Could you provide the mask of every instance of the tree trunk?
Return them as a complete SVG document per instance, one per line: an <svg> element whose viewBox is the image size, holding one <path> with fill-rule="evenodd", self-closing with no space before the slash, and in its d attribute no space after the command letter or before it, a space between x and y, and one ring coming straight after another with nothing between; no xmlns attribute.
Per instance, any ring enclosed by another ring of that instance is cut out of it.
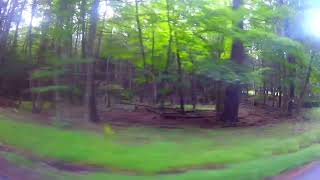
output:
<svg viewBox="0 0 320 180"><path fill-rule="evenodd" d="M304 100L306 92L307 92L307 88L310 81L311 74L312 70L313 57L311 57L311 59L309 63L309 65L306 76L304 82L302 89L300 93L298 105L298 113L303 105Z"/></svg>
<svg viewBox="0 0 320 180"><path fill-rule="evenodd" d="M222 81L217 81L216 86L217 86L216 90L217 88L216 97L217 97L216 102L216 114L219 119L221 119L222 118L224 102L225 91L224 86Z"/></svg>
<svg viewBox="0 0 320 180"><path fill-rule="evenodd" d="M138 0L135 0L135 15L138 31L139 44L141 56L142 56L143 66L143 73L144 81L141 92L140 93L140 102L143 102L144 97L145 93L144 91L146 88L147 81L148 81L146 65L146 58L144 45L142 29L139 14L139 7Z"/></svg>
<svg viewBox="0 0 320 180"><path fill-rule="evenodd" d="M282 98L283 94L281 85L278 89L278 108L281 108L282 106Z"/></svg>
<svg viewBox="0 0 320 180"><path fill-rule="evenodd" d="M240 95L241 87L240 82L236 82L234 83L229 85L226 89L225 97L224 102L224 109L222 115L222 120L227 123L231 123L232 124L237 122L238 120L238 115L240 100ZM245 59L245 51L244 47L242 43L239 39L234 39L232 46L231 59L237 63L239 65L243 64L243 63ZM242 0L233 0L233 8L234 10L238 10L242 5L243 4ZM242 19L239 23L238 21L238 27L242 29L243 29L243 22Z"/></svg>
<svg viewBox="0 0 320 180"><path fill-rule="evenodd" d="M263 96L264 94L263 100L263 104L266 105L267 104L267 100L268 92L266 88L266 80L264 80L263 85Z"/></svg>
<svg viewBox="0 0 320 180"><path fill-rule="evenodd" d="M196 108L197 102L196 91L195 93L196 89L196 85L194 72L192 72L190 76L191 76L191 101L193 110L197 109Z"/></svg>
<svg viewBox="0 0 320 180"><path fill-rule="evenodd" d="M152 42L151 57L151 61L152 65L151 63L152 80L153 84L152 82L153 96L153 103L156 104L158 103L158 91L157 80L156 76L157 78L157 73L155 69L155 30L153 29L152 34ZM154 28L155 27L151 27L153 28Z"/></svg>
<svg viewBox="0 0 320 180"><path fill-rule="evenodd" d="M87 67L86 88L86 103L87 107L86 120L94 122L99 122L99 118L97 112L96 102L95 81L95 55L96 57L94 50L95 46L94 45L96 37L97 26L98 18L98 14L99 0L94 0L93 2L91 11L90 16L90 21L89 34L86 54L90 57L90 62L88 62Z"/></svg>
<svg viewBox="0 0 320 180"><path fill-rule="evenodd" d="M222 116L224 122L232 124L238 121L238 113L240 101L240 92L241 88L240 84L233 83L235 84L230 84L226 89L224 103L224 110Z"/></svg>
<svg viewBox="0 0 320 180"><path fill-rule="evenodd" d="M295 77L295 69L290 69L290 71L289 75L291 79L290 80L289 91L288 108L287 110L288 114L288 115L292 115L294 106L295 90L295 83L293 78ZM295 57L291 56L289 56L288 59L289 64L295 64Z"/></svg>
<svg viewBox="0 0 320 180"><path fill-rule="evenodd" d="M180 109L183 114L185 111L184 103L184 99L183 82L183 75L181 61L179 45L178 36L177 38L177 34L175 31L176 48L176 58L178 70L178 91L179 97Z"/></svg>
<svg viewBox="0 0 320 180"><path fill-rule="evenodd" d="M167 54L167 58L164 71L162 72L163 76L161 79L160 87L165 89L167 85L167 79L169 74L168 70L171 62L172 50L172 40L173 42L172 26L171 22L170 7L169 0L166 0L166 6L167 20L169 37L168 42ZM163 108L164 108L164 106L166 94L162 91L160 94L160 107Z"/></svg>
<svg viewBox="0 0 320 180"><path fill-rule="evenodd" d="M81 35L82 39L81 44L81 57L84 58L86 57L86 21L85 23L86 17L86 7L85 9L86 4L86 0L82 0L81 3L80 13L81 15Z"/></svg>

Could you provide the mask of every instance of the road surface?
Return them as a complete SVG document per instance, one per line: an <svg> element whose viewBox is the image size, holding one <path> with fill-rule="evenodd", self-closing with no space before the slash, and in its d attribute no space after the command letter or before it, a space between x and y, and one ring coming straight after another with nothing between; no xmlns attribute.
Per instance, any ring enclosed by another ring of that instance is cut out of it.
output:
<svg viewBox="0 0 320 180"><path fill-rule="evenodd" d="M297 174L294 178L293 176L293 180L320 180L320 162L316 162L314 163L313 163L308 167L303 170L300 174Z"/></svg>
<svg viewBox="0 0 320 180"><path fill-rule="evenodd" d="M272 178L266 179L269 180L320 180L320 161L316 161L296 169L290 170L278 176Z"/></svg>
<svg viewBox="0 0 320 180"><path fill-rule="evenodd" d="M17 166L10 163L5 159L1 157L0 158L0 180L39 180L44 179L40 177L42 176L31 169L29 169L22 167Z"/></svg>

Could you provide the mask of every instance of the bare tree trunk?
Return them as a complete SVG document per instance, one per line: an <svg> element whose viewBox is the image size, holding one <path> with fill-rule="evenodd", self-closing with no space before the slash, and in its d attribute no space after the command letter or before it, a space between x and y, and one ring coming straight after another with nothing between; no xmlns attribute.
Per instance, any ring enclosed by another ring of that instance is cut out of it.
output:
<svg viewBox="0 0 320 180"><path fill-rule="evenodd" d="M152 44L151 57L152 65L151 69L153 78L152 76L153 85L152 83L153 93L153 102L154 104L158 103L158 99L157 95L158 95L157 79L156 75L157 76L155 68L155 54L154 56L155 50L155 32L153 29L152 34Z"/></svg>
<svg viewBox="0 0 320 180"><path fill-rule="evenodd" d="M166 88L167 82L167 77L169 73L168 70L171 62L172 50L173 33L171 21L170 5L169 0L166 0L166 5L167 21L169 32L169 36L167 52L167 60L165 66L165 68L162 74L163 74L163 78L162 76L160 86L162 88ZM163 108L164 108L164 106L166 94L165 94L162 92L161 91L160 98L160 107Z"/></svg>
<svg viewBox="0 0 320 180"><path fill-rule="evenodd" d="M222 120L225 122L230 123L234 123L238 121L238 115L240 100L240 95L241 87L240 82L236 82L232 84L231 84L226 88L226 92L224 102L224 110L222 114ZM243 64L243 63L245 59L245 49L242 42L238 39L235 39L232 46L231 59L233 60L239 65ZM242 6L243 2L242 0L233 0L233 10L237 10ZM238 24L239 28L243 29L243 21L241 20Z"/></svg>
<svg viewBox="0 0 320 180"><path fill-rule="evenodd" d="M58 90L57 89L54 93L55 108L55 112L56 118L55 116L56 121L61 122L62 122L63 118L63 100L61 92ZM63 57L62 50L63 43L61 38L57 38L55 43L54 46L56 53L59 58L61 58ZM56 28L60 28L59 29L63 27L63 18L62 16L58 16L56 20ZM61 86L61 78L59 75L55 75L53 78L54 85L57 86ZM59 5L59 9L61 10L65 8L66 5L62 0Z"/></svg>
<svg viewBox="0 0 320 180"><path fill-rule="evenodd" d="M272 85L272 93L271 91L272 95L272 107L275 107L276 99L276 91L274 87Z"/></svg>
<svg viewBox="0 0 320 180"><path fill-rule="evenodd" d="M32 49L33 43L32 28L33 20L35 13L37 5L37 1L35 0L32 1L31 14L31 20L30 20L27 34L28 38L27 36L27 55L29 61L32 62ZM41 95L38 93L34 94L36 93L31 92L32 100L32 105L33 103L32 109L33 107L32 112L35 113L40 113L40 110L38 108L38 101L37 103L38 98L37 97ZM30 78L30 85L34 86L35 82L32 81L36 81L37 80L32 80L32 78Z"/></svg>
<svg viewBox="0 0 320 180"><path fill-rule="evenodd" d="M279 86L278 91L278 108L281 108L282 106L282 99L283 93L282 88L283 87Z"/></svg>
<svg viewBox="0 0 320 180"><path fill-rule="evenodd" d="M138 31L139 40L140 52L142 57L143 63L143 73L144 79L145 81L141 92L140 93L140 102L143 102L144 96L144 91L146 88L147 81L148 79L147 75L146 62L146 58L144 45L142 29L139 14L139 7L138 0L135 0L135 15Z"/></svg>
<svg viewBox="0 0 320 180"><path fill-rule="evenodd" d="M194 73L194 72L193 70L190 76L191 76L191 97L192 107L194 111L196 108L197 103L196 88L196 81ZM192 62L193 64L193 61Z"/></svg>
<svg viewBox="0 0 320 180"><path fill-rule="evenodd" d="M292 115L294 106L295 90L295 83L293 78L295 77L295 69L291 69L293 70L290 70L289 74L290 74L289 76L291 77L290 82L289 91L288 110L287 108L288 115ZM288 57L288 62L291 64L295 64L295 57L291 56Z"/></svg>
<svg viewBox="0 0 320 180"><path fill-rule="evenodd" d="M179 45L178 36L177 38L177 34L175 31L176 48L176 58L178 70L178 93L179 95L180 109L183 114L185 110L184 105L184 100L183 83L183 75L181 61Z"/></svg>
<svg viewBox="0 0 320 180"><path fill-rule="evenodd" d="M217 90L216 94L217 98L216 103L216 111L217 117L221 117L222 113L223 113L224 99L225 94L225 90L223 86L224 86L222 81L218 81L216 84L217 86Z"/></svg>
<svg viewBox="0 0 320 180"><path fill-rule="evenodd" d="M95 58L94 45L96 37L97 26L98 18L98 14L99 0L94 0L93 3L90 15L90 22L89 33L87 50L87 54L90 58L90 62L87 64L87 68L86 89L86 99L87 111L85 119L94 122L99 122L99 118L97 112L95 90Z"/></svg>
<svg viewBox="0 0 320 180"><path fill-rule="evenodd" d="M305 79L303 85L302 89L300 93L298 105L298 112L300 111L304 101L305 95L307 91L308 83L309 85L312 70L313 58L312 56L310 61L309 64L309 65Z"/></svg>
<svg viewBox="0 0 320 180"><path fill-rule="evenodd" d="M86 57L86 21L85 23L86 17L86 7L85 9L86 4L86 0L82 0L81 3L80 11L81 19L81 39L82 37L81 44L81 57L84 58Z"/></svg>
<svg viewBox="0 0 320 180"><path fill-rule="evenodd" d="M263 85L263 96L264 94L263 100L263 104L266 105L267 101L268 91L267 93L266 84L266 80L264 80Z"/></svg>

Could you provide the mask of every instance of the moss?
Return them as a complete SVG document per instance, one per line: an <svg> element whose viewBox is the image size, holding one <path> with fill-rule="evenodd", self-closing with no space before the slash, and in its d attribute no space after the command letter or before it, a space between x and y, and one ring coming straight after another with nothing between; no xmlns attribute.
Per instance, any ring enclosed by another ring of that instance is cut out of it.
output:
<svg viewBox="0 0 320 180"><path fill-rule="evenodd" d="M19 109L22 110L30 112L32 111L33 106L31 101L22 101L20 105L19 104ZM46 101L44 102L42 102L42 110L46 111L52 109L54 107L52 102Z"/></svg>

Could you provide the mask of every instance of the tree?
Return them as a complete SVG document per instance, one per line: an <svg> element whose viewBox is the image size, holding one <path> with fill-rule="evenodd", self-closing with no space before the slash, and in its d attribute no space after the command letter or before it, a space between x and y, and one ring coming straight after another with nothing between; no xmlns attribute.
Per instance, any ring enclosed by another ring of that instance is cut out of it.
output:
<svg viewBox="0 0 320 180"><path fill-rule="evenodd" d="M90 59L90 61L87 65L87 69L86 88L86 104L87 108L86 119L91 121L94 122L98 122L99 118L97 112L96 102L95 81L95 74L94 76L95 70L95 65L96 61L95 60L96 55L95 57L94 45L96 37L96 31L98 19L98 14L99 0L94 0L92 6L90 14L90 20L89 33L86 51L87 54Z"/></svg>
<svg viewBox="0 0 320 180"><path fill-rule="evenodd" d="M238 114L240 101L240 97L241 85L238 79L236 82L232 82L226 89L225 96L224 105L224 109L222 115L222 117L223 121L227 122L234 123L238 121ZM239 65L243 64L245 59L245 50L243 44L240 39L234 39L233 42L232 46L231 59ZM233 0L233 10L237 10L243 5L243 1L241 0ZM240 22L236 22L237 26L241 29L243 29L243 21L241 18Z"/></svg>

